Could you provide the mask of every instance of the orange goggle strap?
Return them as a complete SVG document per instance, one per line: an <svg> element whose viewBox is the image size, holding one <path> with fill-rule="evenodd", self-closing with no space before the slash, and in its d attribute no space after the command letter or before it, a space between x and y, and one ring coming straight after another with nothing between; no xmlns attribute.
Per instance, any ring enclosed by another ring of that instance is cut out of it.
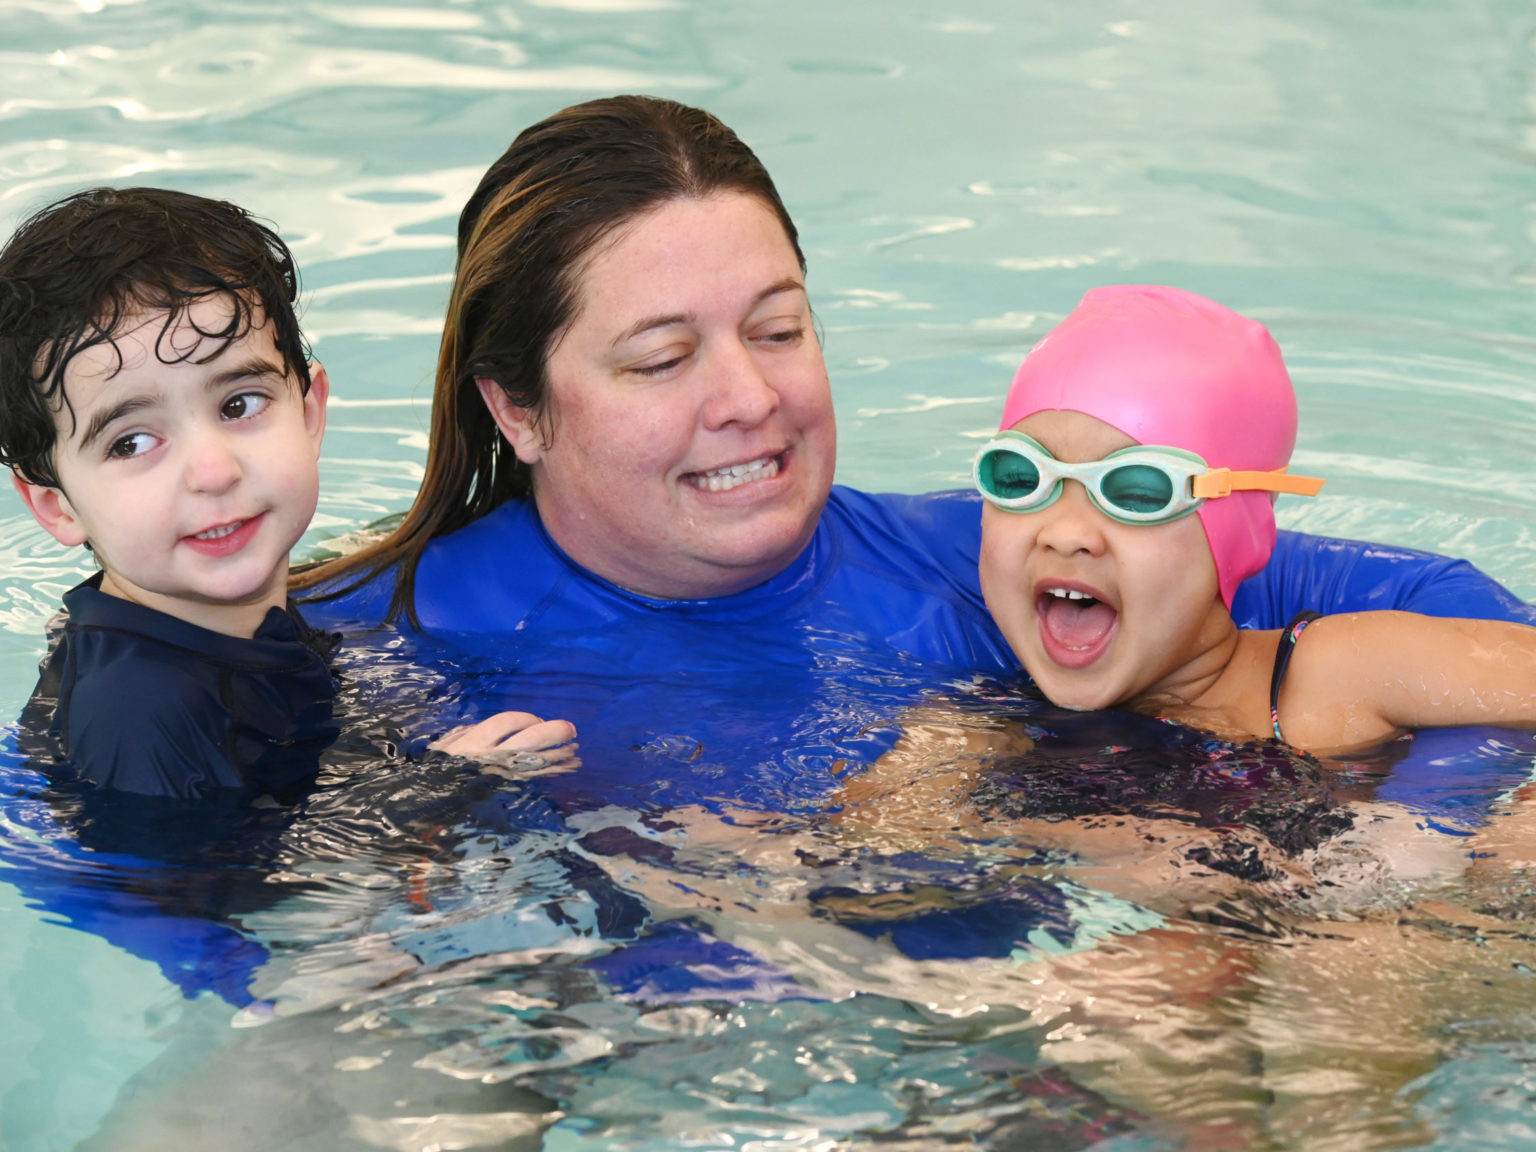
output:
<svg viewBox="0 0 1536 1152"><path fill-rule="evenodd" d="M1205 499L1224 497L1235 491L1263 491L1310 496L1315 496L1325 483L1323 479L1292 475L1284 469L1269 471L1236 471L1226 468L1214 468L1206 474L1192 479L1192 496Z"/></svg>

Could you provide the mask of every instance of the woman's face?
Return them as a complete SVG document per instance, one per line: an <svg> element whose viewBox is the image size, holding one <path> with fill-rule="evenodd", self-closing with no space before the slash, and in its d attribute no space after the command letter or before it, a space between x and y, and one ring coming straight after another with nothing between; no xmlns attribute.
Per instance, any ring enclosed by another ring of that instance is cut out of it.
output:
<svg viewBox="0 0 1536 1152"><path fill-rule="evenodd" d="M829 492L835 464L835 426L829 384L796 255L775 214L755 196L728 192L703 199L673 200L640 217L595 250L580 278L575 318L555 340L547 359L547 409L537 424L529 411L512 407L491 381L481 381L481 391L519 457L532 468L535 501L543 523L559 546L582 566L627 589L656 598L681 599L726 595L761 582L783 569L808 544Z"/></svg>

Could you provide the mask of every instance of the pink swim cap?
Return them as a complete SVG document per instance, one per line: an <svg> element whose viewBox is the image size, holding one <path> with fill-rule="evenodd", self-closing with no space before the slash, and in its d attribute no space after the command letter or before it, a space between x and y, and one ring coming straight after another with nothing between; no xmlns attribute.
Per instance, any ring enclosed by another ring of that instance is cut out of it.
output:
<svg viewBox="0 0 1536 1152"><path fill-rule="evenodd" d="M1036 412L1065 409L1096 417L1142 444L1176 447L1197 453L1213 468L1264 471L1285 468L1294 446L1298 418L1294 391L1278 347L1265 327L1195 293L1159 286L1113 286L1090 290L1071 314L1035 346L1017 372L1006 402L1001 426L1004 430ZM1261 491L1238 491L1205 501L1197 511L1211 548L1223 601L1229 609L1238 584L1264 566L1273 551L1276 534L1272 494Z"/></svg>

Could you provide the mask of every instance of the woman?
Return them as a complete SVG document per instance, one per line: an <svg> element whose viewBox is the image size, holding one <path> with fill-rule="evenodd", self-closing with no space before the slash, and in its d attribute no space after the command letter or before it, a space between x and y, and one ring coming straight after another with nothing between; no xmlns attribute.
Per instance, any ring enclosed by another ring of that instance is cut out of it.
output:
<svg viewBox="0 0 1536 1152"><path fill-rule="evenodd" d="M575 105L524 131L487 173L460 217L458 263L439 363L428 462L420 495L398 529L381 542L303 577L326 601L309 610L344 629L398 620L496 674L518 671L517 696L535 710L585 723L583 747L590 765L595 718L614 743L613 785L656 774L628 754L662 747L666 764L742 756L722 746L773 742L818 709L828 724L797 739L830 765L861 750L823 740L834 725L853 732L930 685L960 673L1011 674L1016 666L985 612L977 583L980 507L970 492L881 497L831 486L836 441L827 375L812 327L796 230L762 164L728 128L706 112L662 99L627 95ZM1328 612L1391 606L1434 614L1532 619L1529 609L1466 564L1438 557L1284 533L1267 568L1239 589L1232 611L1241 626L1277 628L1302 606ZM500 686L480 682L476 701L493 702Z"/></svg>

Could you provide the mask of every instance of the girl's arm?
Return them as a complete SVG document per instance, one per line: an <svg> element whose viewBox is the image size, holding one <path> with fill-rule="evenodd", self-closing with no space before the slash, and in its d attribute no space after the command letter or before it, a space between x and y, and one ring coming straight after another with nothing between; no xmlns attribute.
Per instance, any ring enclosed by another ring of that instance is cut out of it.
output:
<svg viewBox="0 0 1536 1152"><path fill-rule="evenodd" d="M1313 622L1299 640L1280 698L1280 723L1288 741L1312 749L1340 748L1382 741L1400 729L1484 724L1536 728L1536 628L1500 621L1435 618L1391 610L1327 617Z"/></svg>

